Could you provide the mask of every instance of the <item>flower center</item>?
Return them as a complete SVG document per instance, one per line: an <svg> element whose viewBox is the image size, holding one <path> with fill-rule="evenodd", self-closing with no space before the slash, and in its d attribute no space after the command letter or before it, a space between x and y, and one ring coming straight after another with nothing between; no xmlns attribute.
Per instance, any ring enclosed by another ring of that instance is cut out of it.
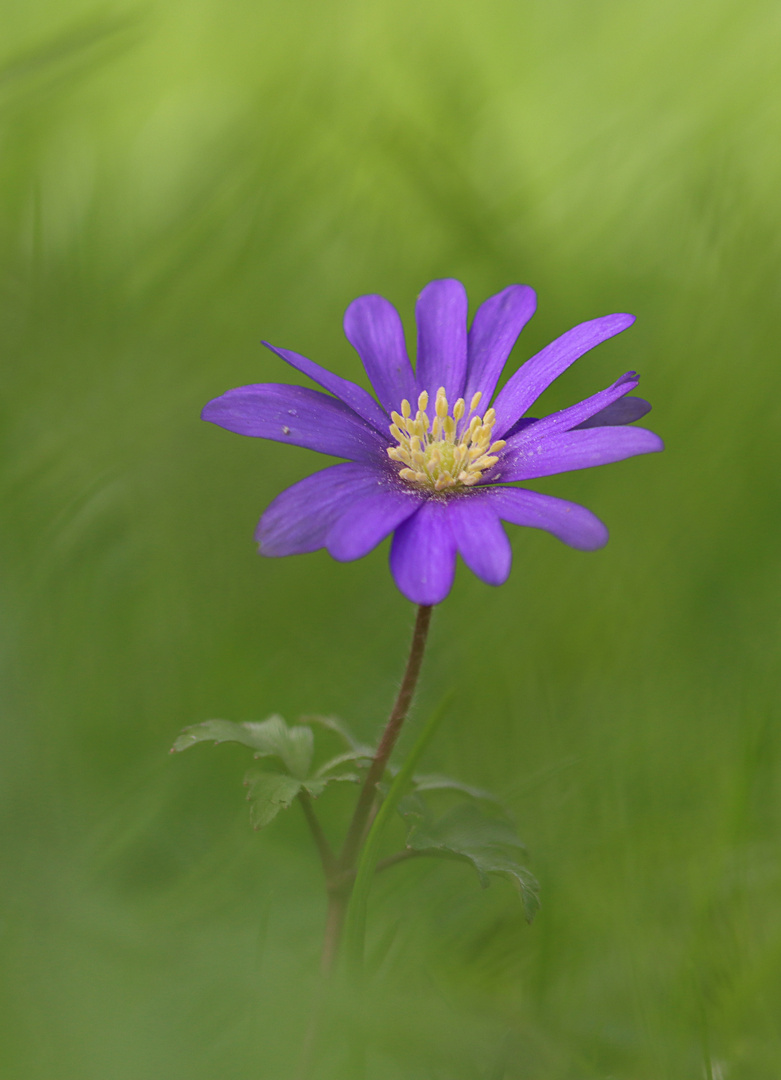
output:
<svg viewBox="0 0 781 1080"><path fill-rule="evenodd" d="M404 465L399 474L403 479L435 491L473 486L481 480L482 474L498 461L496 453L506 445L502 440L491 442L491 435L496 419L495 411L491 408L481 417L474 414L482 396L480 391L472 396L468 415L463 397L456 401L450 414L445 389L441 387L436 394L434 419L431 423L426 411L430 395L424 391L419 395L417 413L413 419L410 402L405 399L401 404L401 414L393 411L390 432L397 444L388 448L387 453L391 459Z"/></svg>

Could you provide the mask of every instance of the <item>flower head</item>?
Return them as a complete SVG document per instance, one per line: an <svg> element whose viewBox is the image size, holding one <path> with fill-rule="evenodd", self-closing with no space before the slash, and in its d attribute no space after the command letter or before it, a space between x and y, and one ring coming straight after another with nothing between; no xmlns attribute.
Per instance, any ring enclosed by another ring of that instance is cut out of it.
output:
<svg viewBox="0 0 781 1080"><path fill-rule="evenodd" d="M607 528L589 510L568 501L510 485L558 473L609 463L664 448L660 438L646 429L627 426L647 413L651 405L629 394L638 384L636 372L627 372L612 385L577 404L538 420L525 415L542 392L582 354L633 324L632 315L612 314L575 326L523 364L493 398L506 359L537 304L532 288L514 284L481 304L467 330L467 296L461 282L449 279L430 282L418 297L416 312L418 339L416 370L408 358L401 321L394 307L379 295L360 296L346 309L345 334L359 354L377 397L293 351L267 346L327 392L286 384L255 384L228 391L205 406L202 418L237 433L295 444L347 460L306 477L277 496L260 519L256 533L262 555L296 555L324 547L340 562L361 558L392 533L390 567L400 591L416 604L436 604L445 598L452 584L457 554L485 582L498 586L510 572L511 550L502 522L544 529L572 547L593 551L608 542Z"/></svg>

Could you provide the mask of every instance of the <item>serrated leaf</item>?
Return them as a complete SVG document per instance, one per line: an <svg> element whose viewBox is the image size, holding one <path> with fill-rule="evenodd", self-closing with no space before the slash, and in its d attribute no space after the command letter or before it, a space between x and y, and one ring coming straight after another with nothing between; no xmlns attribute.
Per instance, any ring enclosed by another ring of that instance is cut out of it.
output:
<svg viewBox="0 0 781 1080"><path fill-rule="evenodd" d="M501 808L501 803L492 793L439 774L428 774L413 776L411 790L399 800L397 809L402 817L409 820L413 818L430 819L432 816L420 794L433 791L449 791L468 796L479 802L486 802ZM389 788L385 782L380 782L376 786L384 798Z"/></svg>
<svg viewBox="0 0 781 1080"><path fill-rule="evenodd" d="M237 723L224 720L212 720L186 728L174 744L173 751L181 751L199 742L210 741L217 743L232 741L247 746L255 752L255 757L278 757L292 775L301 779L308 774L313 755L313 734L311 728L298 725L289 727L281 716L273 715L264 721Z"/></svg>
<svg viewBox="0 0 781 1080"><path fill-rule="evenodd" d="M326 728L339 736L350 750L358 750L363 749L356 738L353 736L348 727L341 719L331 716L325 716L317 714L308 714L300 718L303 723L308 724L314 723Z"/></svg>
<svg viewBox="0 0 781 1080"><path fill-rule="evenodd" d="M487 887L490 881L489 875L497 875L509 879L518 891L527 921L531 921L539 907L539 885L533 876L519 860L525 849L510 823L504 820L487 816L473 803L460 804L436 821L429 816L422 820L415 820L407 839L407 847L412 850L468 861L472 864L483 887Z"/></svg>
<svg viewBox="0 0 781 1080"><path fill-rule="evenodd" d="M320 778L315 777L302 781L302 785L309 793L313 798L317 798L330 783L335 782L347 782L360 783L360 777L354 773L343 773Z"/></svg>
<svg viewBox="0 0 781 1080"><path fill-rule="evenodd" d="M293 776L302 779L308 775L313 755L313 733L310 727L299 725L289 727L281 716L274 715L261 722L248 722L245 726L253 732L258 741L258 748L254 757L276 756L282 761Z"/></svg>
<svg viewBox="0 0 781 1080"><path fill-rule="evenodd" d="M302 783L291 775L266 771L258 771L247 774L244 784L249 788L247 799L251 802L250 817L254 829L262 828L275 818L281 809L288 808L301 790Z"/></svg>
<svg viewBox="0 0 781 1080"><path fill-rule="evenodd" d="M256 737L247 724L238 724L227 720L215 719L187 727L182 732L176 740L172 748L172 752L180 752L200 742L209 741L216 743L229 742L236 742L249 747L254 750L258 749Z"/></svg>
<svg viewBox="0 0 781 1080"><path fill-rule="evenodd" d="M414 791L423 792L439 790L450 791L467 796L475 800L489 802L500 806L500 801L495 795L488 791L440 774L426 774L413 777Z"/></svg>
<svg viewBox="0 0 781 1080"><path fill-rule="evenodd" d="M357 746L356 748L335 756L328 760L317 769L314 775L320 777L341 765L352 762L367 761L371 761L375 752L372 748L364 746Z"/></svg>

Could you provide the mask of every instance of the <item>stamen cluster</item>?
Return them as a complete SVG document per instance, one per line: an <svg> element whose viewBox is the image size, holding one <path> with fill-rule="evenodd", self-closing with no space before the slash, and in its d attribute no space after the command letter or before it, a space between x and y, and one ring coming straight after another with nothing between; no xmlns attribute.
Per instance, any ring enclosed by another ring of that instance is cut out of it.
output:
<svg viewBox="0 0 781 1080"><path fill-rule="evenodd" d="M403 479L436 491L476 485L481 479L482 474L498 461L497 453L507 444L502 440L491 442L491 435L496 419L495 409L489 408L483 417L474 414L482 397L481 392L475 393L471 400L468 415L464 399L460 398L455 402L451 416L445 389L440 387L436 395L433 422L426 413L430 395L424 391L419 395L416 414L413 419L411 405L406 399L401 402L401 413L393 412L390 432L398 445L387 448L387 454L391 459L404 465L399 474Z"/></svg>

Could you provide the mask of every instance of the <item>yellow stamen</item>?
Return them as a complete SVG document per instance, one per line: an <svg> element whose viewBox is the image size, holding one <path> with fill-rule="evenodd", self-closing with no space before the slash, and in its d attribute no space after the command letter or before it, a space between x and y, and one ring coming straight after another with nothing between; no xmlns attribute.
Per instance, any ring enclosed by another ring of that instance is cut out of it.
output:
<svg viewBox="0 0 781 1080"><path fill-rule="evenodd" d="M437 492L471 487L480 482L484 473L499 461L498 453L506 446L503 440L490 441L496 419L495 411L490 407L483 416L467 414L468 423L458 431L467 411L463 397L456 401L451 412L444 387L440 387L435 395L433 423L426 412L430 397L425 390L419 395L414 420L410 401L401 401L400 412L391 412L393 423L389 430L397 444L386 450L390 459L403 465L398 474L405 481ZM481 400L481 391L471 397L469 414L474 412Z"/></svg>

